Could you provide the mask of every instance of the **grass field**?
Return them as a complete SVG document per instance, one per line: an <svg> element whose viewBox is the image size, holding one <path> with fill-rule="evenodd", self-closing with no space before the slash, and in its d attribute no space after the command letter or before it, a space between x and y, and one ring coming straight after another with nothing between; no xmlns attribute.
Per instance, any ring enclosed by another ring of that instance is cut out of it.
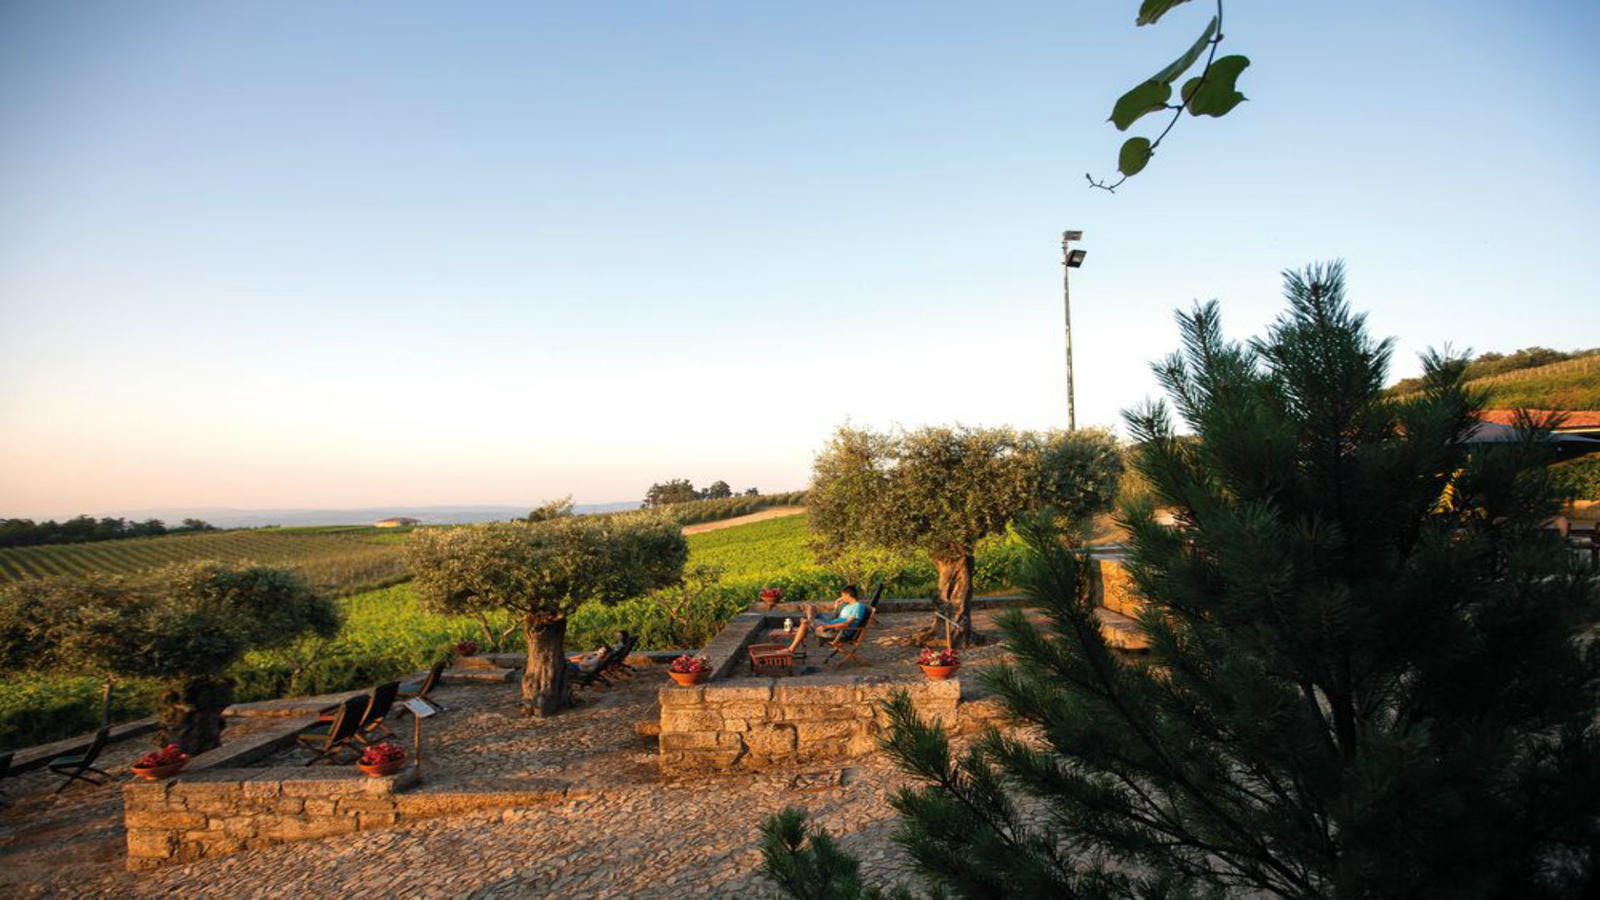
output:
<svg viewBox="0 0 1600 900"><path fill-rule="evenodd" d="M720 568L721 581L698 590L682 589L613 606L585 605L569 620L568 646L584 650L613 639L619 627L640 634L642 647L657 649L700 647L730 617L748 606L763 586L779 586L793 599L830 599L845 581L845 575L814 563L806 517L803 513L689 536L690 565ZM486 642L476 619L436 615L423 611L408 582L347 595L337 601L345 617L341 634L330 640L306 640L290 650L252 653L233 670L240 701L364 687L423 668L461 639L471 638L487 649L521 650L520 631L494 643ZM0 752L93 730L100 706L100 681L89 676L33 672L0 674ZM258 538L247 545L254 553L277 542L309 541L279 546L284 555L292 548L363 546L398 551L397 535L355 527L350 529L291 529L230 534ZM1015 553L1014 541L993 540L979 550L979 590L1004 588ZM926 563L908 560L889 570L891 597L925 594L932 589L933 569ZM153 682L123 682L115 695L119 721L153 712L158 692ZM113 543L180 542L229 537L224 534ZM490 626L497 635L512 622L506 614L491 616Z"/></svg>
<svg viewBox="0 0 1600 900"><path fill-rule="evenodd" d="M22 579L63 575L134 574L172 563L200 560L259 563L286 567L299 573L320 590L342 595L395 583L407 577L401 556L404 533L367 526L337 526L310 528L270 528L83 543L0 548L0 583Z"/></svg>
<svg viewBox="0 0 1600 900"><path fill-rule="evenodd" d="M1487 391L1489 396L1487 407L1491 409L1522 408L1569 410L1600 409L1600 355L1590 355L1534 367L1523 368L1469 379L1470 385ZM1421 387L1417 379L1407 379L1390 389L1394 395L1402 396Z"/></svg>

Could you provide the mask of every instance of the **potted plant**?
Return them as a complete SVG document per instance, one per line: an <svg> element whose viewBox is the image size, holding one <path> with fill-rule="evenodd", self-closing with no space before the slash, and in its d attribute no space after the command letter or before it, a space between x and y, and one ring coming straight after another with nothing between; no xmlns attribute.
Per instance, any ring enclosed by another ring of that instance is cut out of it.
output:
<svg viewBox="0 0 1600 900"><path fill-rule="evenodd" d="M783 599L783 593L780 588L772 587L768 587L760 591L760 598L767 606L770 609L776 606Z"/></svg>
<svg viewBox="0 0 1600 900"><path fill-rule="evenodd" d="M944 680L949 678L960 666L959 654L953 649L943 649L927 648L922 650L917 663L929 680Z"/></svg>
<svg viewBox="0 0 1600 900"><path fill-rule="evenodd" d="M175 744L168 744L159 750L151 752L132 765L133 772L145 780L152 781L172 776L181 770L191 758Z"/></svg>
<svg viewBox="0 0 1600 900"><path fill-rule="evenodd" d="M458 658L476 656L478 653L479 648L476 642L470 639L464 639L456 644L455 649L455 653Z"/></svg>
<svg viewBox="0 0 1600 900"><path fill-rule="evenodd" d="M669 668L669 674L674 681L681 686L691 686L702 682L709 676L710 668L708 661L702 656L692 657L686 653L673 660Z"/></svg>
<svg viewBox="0 0 1600 900"><path fill-rule="evenodd" d="M404 767L406 756L405 751L397 745L386 742L367 747L358 761L358 767L369 776L375 777L393 775Z"/></svg>

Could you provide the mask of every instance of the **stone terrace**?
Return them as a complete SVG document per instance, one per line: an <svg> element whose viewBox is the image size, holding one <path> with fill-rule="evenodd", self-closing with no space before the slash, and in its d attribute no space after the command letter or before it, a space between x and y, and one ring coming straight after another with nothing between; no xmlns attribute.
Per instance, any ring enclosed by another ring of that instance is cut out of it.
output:
<svg viewBox="0 0 1600 900"><path fill-rule="evenodd" d="M759 873L759 822L787 804L803 806L865 860L869 881L888 886L908 876L909 862L891 841L894 815L886 800L905 780L881 754L823 762L799 762L764 771L679 780L662 774L650 725L659 720L658 696L666 679L658 666L608 691L584 693L581 707L545 721L518 716L515 684L446 686L436 694L449 711L426 722L423 781L389 788L397 805L363 829L312 840L251 847L220 857L172 862L152 871L126 872L121 785L71 789L59 799L41 797L38 773L24 776L17 807L0 811L0 893L10 896L303 895L524 896L559 892L590 896L680 893L690 896L776 896ZM913 648L898 641L927 621L924 613L893 615L863 644L873 665L842 670L871 680L919 683ZM302 751L291 749L252 763L259 775L215 773L217 780L339 778L362 786L350 767L300 766ZM120 774L146 747L132 741L107 750L108 768ZM248 740L251 730L284 726L284 719L236 720L227 734L230 741ZM1000 657L1000 648L988 645L967 656L974 668ZM411 719L401 714L392 721L402 743L409 747ZM780 681L796 686L839 678L802 675ZM980 629L993 633L993 610L976 615ZM456 802L469 795L499 798L490 803ZM729 686L751 681L740 674Z"/></svg>

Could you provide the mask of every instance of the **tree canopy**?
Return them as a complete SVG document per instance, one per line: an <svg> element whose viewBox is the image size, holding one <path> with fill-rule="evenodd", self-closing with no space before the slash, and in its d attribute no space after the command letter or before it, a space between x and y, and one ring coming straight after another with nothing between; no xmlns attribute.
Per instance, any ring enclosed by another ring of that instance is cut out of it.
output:
<svg viewBox="0 0 1600 900"><path fill-rule="evenodd" d="M615 603L679 581L687 555L687 543L675 521L652 515L623 516L562 516L535 523L494 523L414 532L405 549L417 593L426 608L444 614L475 614L504 608L522 617L529 655L523 686L524 705L529 714L548 715L568 704L562 653L566 618L585 602Z"/></svg>
<svg viewBox="0 0 1600 900"><path fill-rule="evenodd" d="M865 548L923 552L939 570L940 597L950 617L958 621L963 641L969 636L973 557L979 539L1002 533L1019 514L1049 506L1080 521L1106 509L1114 499L1122 465L1115 439L1107 432L1094 430L1045 434L1001 428L979 428L955 426L886 434L848 427L840 428L815 462L807 503L811 527L818 534L820 554L827 558Z"/></svg>
<svg viewBox="0 0 1600 900"><path fill-rule="evenodd" d="M26 581L0 588L0 658L8 667L59 668L128 677L153 677L168 683L168 707L187 706L192 710L170 710L167 726L182 731L178 743L193 754L217 745L221 709L232 695L225 671L248 650L283 647L309 634L332 638L341 625L338 609L331 601L314 593L297 574L264 566L234 567L216 563L190 563L167 567L140 578L60 578Z"/></svg>

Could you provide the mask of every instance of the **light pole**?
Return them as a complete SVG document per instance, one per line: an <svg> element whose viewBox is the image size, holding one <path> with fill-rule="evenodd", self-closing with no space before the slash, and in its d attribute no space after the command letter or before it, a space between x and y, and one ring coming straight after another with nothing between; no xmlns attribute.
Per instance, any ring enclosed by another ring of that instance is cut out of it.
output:
<svg viewBox="0 0 1600 900"><path fill-rule="evenodd" d="M1087 252L1081 249L1072 250L1069 245L1072 241L1081 240L1082 232L1077 230L1067 230L1062 233L1063 273L1063 298L1065 318L1065 332L1066 384L1068 431L1075 431L1075 412L1070 300L1070 270L1081 266Z"/></svg>

